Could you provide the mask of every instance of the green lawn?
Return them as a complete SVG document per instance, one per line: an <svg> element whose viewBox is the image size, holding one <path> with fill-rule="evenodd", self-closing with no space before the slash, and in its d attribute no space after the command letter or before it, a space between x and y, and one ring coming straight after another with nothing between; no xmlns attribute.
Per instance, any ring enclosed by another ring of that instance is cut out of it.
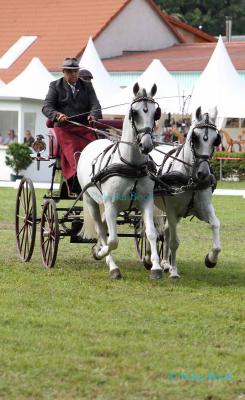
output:
<svg viewBox="0 0 245 400"><path fill-rule="evenodd" d="M69 400L73 399L120 400L183 400L239 400L245 398L244 366L244 301L245 263L245 201L242 197L214 196L214 203L221 225L222 251L217 268L210 270L204 267L204 258L211 246L211 231L207 225L195 219L183 220L179 228L181 243L178 253L178 265L182 278L177 281L170 281L166 274L161 282L149 281L149 274L137 259L132 239L121 239L119 249L114 253L125 279L119 281L111 281L104 261L97 262L90 256L90 245L69 244L68 238L60 241L56 267L49 272L42 268L39 247L39 234L31 263L23 264L17 257L13 227L16 190L0 188L0 234L1 242L0 265L0 301L1 313L0 336L1 345L0 382L0 399L50 399ZM242 188L239 184L222 183L222 187ZM39 206L45 191L37 190Z"/></svg>
<svg viewBox="0 0 245 400"><path fill-rule="evenodd" d="M217 188L220 189L236 189L241 190L241 189L245 190L245 181L236 182L232 182L218 181L217 184Z"/></svg>

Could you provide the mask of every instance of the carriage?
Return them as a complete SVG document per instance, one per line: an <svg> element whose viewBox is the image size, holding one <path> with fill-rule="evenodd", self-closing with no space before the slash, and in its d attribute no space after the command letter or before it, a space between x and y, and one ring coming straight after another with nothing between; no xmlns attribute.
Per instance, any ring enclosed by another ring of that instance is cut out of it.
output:
<svg viewBox="0 0 245 400"><path fill-rule="evenodd" d="M54 159L50 192L43 197L41 217L37 217L35 192L32 181L26 177L21 180L17 195L16 206L16 238L18 252L23 261L30 261L33 252L36 234L36 225L40 224L41 255L44 267L51 268L55 263L60 239L69 236L71 243L93 243L92 252L95 259L105 258L113 278L121 278L121 273L110 253L118 247L118 236L134 238L137 254L148 270L152 279L162 278L162 271L169 271L171 279L179 277L176 262L176 254L178 247L177 225L182 217L193 215L211 225L213 238L213 247L205 259L205 265L210 269L216 265L220 250L219 223L212 205L212 192L215 186L215 180L210 167L210 160L216 146L220 144L220 135L214 123L217 115L217 109L210 113L202 114L199 108L196 113L196 118L189 130L185 144L175 147L170 150L154 148L154 131L155 123L160 117L161 111L158 104L153 98L157 89L155 84L148 93L135 84L133 90L135 96L124 119L124 123L109 121L98 121L92 129L107 138L89 143L81 153L77 167L77 176L82 190L75 198L61 187L58 195L54 192L53 187L56 171L60 170L59 149L54 130L50 129L49 140L49 160ZM44 160L41 156L43 143L40 137L35 146L37 153L37 164ZM126 225L133 227L133 232L117 233L117 225ZM123 129L120 138L114 134L108 141L108 128L118 132L119 127ZM74 201L70 207L59 207L58 203L63 199ZM102 217L100 205L104 206L104 220ZM92 235L92 226L97 237ZM79 234L83 227L84 236ZM117 192L122 195L116 199ZM154 209L158 212L154 218ZM160 159L155 152L160 152ZM128 195L122 200L125 193Z"/></svg>
<svg viewBox="0 0 245 400"><path fill-rule="evenodd" d="M15 224L16 240L18 253L22 261L27 262L31 260L36 240L36 236L37 226L40 225L40 247L43 266L46 268L52 268L55 264L58 250L59 242L63 238L68 237L71 243L79 243L83 244L88 243L93 246L97 241L96 239L87 239L78 235L83 225L83 213L82 196L78 194L76 197L67 190L66 183L63 179L61 172L60 161L60 149L54 129L50 126L48 136L48 156L43 158L42 153L46 147L43 135L38 135L34 144L33 148L37 153L34 159L37 163L37 168L40 169L40 163L50 161L54 161L51 165L52 171L52 178L48 192L43 197L43 201L41 205L41 211L39 217L34 185L30 178L24 177L21 179L17 193L16 202ZM146 250L146 238L141 217L140 211L134 207L132 202L132 208L126 212L121 212L117 219L117 224L131 227L132 232L128 229L118 234L119 237L133 238L135 243L136 253L140 260L143 261ZM121 119L107 120L97 120L90 128L96 133L99 138L108 137L113 141L121 130L123 122ZM159 236L158 241L158 251L162 255L163 247L163 236ZM59 189L55 191L54 184L58 174L61 174ZM144 264L146 268L149 268L148 264ZM64 199L65 206L61 205Z"/></svg>

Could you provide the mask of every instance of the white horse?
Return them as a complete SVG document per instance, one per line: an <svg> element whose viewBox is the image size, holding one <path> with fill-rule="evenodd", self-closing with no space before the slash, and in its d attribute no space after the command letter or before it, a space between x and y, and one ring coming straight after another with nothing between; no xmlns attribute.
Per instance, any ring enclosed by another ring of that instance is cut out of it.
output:
<svg viewBox="0 0 245 400"><path fill-rule="evenodd" d="M97 244L93 249L93 255L97 260L105 257L112 278L121 278L121 273L110 252L118 247L117 226L117 217L120 212L128 210L133 206L141 210L146 229L146 234L150 243L152 268L150 274L151 279L158 279L162 277L162 269L159 263L159 258L156 245L157 235L153 220L153 193L154 183L148 175L149 152L153 149L153 129L156 121L160 116L161 110L153 98L157 90L155 83L148 95L145 89L140 89L137 82L133 89L135 97L124 120L121 140L116 145L106 139L96 140L88 145L81 154L77 169L78 180L84 192L83 198L84 218L83 236L87 238L98 238Z"/></svg>
<svg viewBox="0 0 245 400"><path fill-rule="evenodd" d="M161 265L164 271L169 271L172 278L179 278L176 262L176 254L179 244L179 240L177 234L177 225L181 218L192 215L195 216L211 225L213 238L213 247L204 260L207 267L212 268L216 265L218 259L218 255L221 250L219 229L221 224L215 214L214 208L211 203L212 199L212 193L215 179L211 172L209 163L214 151L214 147L220 144L221 138L215 125L215 121L217 114L217 108L213 109L211 113L201 114L201 107L196 112L196 119L190 128L184 145L172 153L172 157L164 155L160 152L169 153L169 146L159 146L150 154L156 163L161 166L159 170L159 178L164 182L176 189L176 194L169 196L156 197L155 204L157 208L156 214L161 214L160 210L165 211L167 216L164 231L164 237L163 258ZM149 250L145 262L150 265Z"/></svg>

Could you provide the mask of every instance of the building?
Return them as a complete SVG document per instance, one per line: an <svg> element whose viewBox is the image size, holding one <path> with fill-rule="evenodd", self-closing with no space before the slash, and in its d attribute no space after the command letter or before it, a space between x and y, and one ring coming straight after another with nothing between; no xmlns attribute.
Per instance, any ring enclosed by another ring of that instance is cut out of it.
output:
<svg viewBox="0 0 245 400"><path fill-rule="evenodd" d="M48 70L54 74L58 72L64 58L68 56L75 56L80 57L86 46L89 37L91 36L99 55L102 59L122 56L129 52L145 52L176 47L190 43L216 43L216 38L205 33L161 12L153 0L74 0L71 7L65 0L58 0L44 3L40 0L11 0L7 2L1 2L0 7L0 79L6 83L10 81L23 71L34 57L38 57Z"/></svg>

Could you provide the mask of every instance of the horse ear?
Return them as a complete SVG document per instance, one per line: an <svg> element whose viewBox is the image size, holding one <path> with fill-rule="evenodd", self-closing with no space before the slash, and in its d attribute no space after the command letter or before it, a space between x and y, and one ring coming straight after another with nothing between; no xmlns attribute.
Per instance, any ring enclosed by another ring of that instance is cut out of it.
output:
<svg viewBox="0 0 245 400"><path fill-rule="evenodd" d="M196 118L199 122L202 118L201 106L199 106L196 111Z"/></svg>
<svg viewBox="0 0 245 400"><path fill-rule="evenodd" d="M154 83L151 90L151 97L154 97L157 91L157 85Z"/></svg>
<svg viewBox="0 0 245 400"><path fill-rule="evenodd" d="M136 96L138 94L139 90L139 85L137 81L134 85L133 90L134 95Z"/></svg>

